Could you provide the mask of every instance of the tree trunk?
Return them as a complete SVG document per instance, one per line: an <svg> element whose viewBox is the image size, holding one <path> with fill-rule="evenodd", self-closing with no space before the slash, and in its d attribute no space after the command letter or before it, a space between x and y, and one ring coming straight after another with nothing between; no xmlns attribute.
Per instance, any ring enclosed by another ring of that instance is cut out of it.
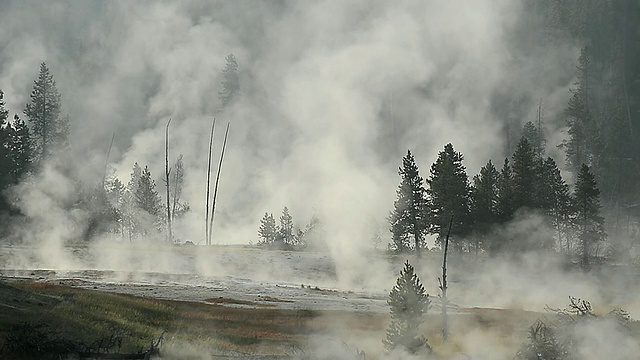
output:
<svg viewBox="0 0 640 360"><path fill-rule="evenodd" d="M442 303L441 307L443 328L442 330L443 342L447 341L449 334L447 307L448 303L447 294L448 283L447 282L447 260L449 240L452 225L453 215L450 219L449 228L445 240L443 257L442 274L442 281L440 281L441 299Z"/></svg>
<svg viewBox="0 0 640 360"><path fill-rule="evenodd" d="M170 195L170 176L169 159L169 128L171 120L170 118L166 125L165 136L165 172L166 194L167 220L167 243L173 243L172 228L171 218Z"/></svg>
<svg viewBox="0 0 640 360"><path fill-rule="evenodd" d="M216 179L215 183L214 190L212 205L210 222L209 226L209 230L210 242L211 240L213 228L215 209L219 182L221 170L227 141L230 123L228 123L226 128L225 135L221 152L220 160L219 161Z"/></svg>
<svg viewBox="0 0 640 360"><path fill-rule="evenodd" d="M209 221L210 201L210 189L211 167L212 149L214 134L215 122L215 118L214 116L211 129L209 146L208 161L207 175L206 194L206 204L205 227L205 244L210 246L209 224L208 226Z"/></svg>

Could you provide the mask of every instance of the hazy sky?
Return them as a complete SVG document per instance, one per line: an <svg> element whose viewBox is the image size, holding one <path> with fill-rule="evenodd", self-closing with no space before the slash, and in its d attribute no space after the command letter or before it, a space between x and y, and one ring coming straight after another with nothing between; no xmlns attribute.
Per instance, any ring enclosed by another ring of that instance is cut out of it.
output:
<svg viewBox="0 0 640 360"><path fill-rule="evenodd" d="M515 133L524 121L534 120L538 101L544 98L546 123L554 135L559 126L552 120L565 103L576 50L570 46L542 46L526 31L532 20L525 17L519 0L447 1L335 1L308 2L290 1L49 1L0 1L0 82L9 110L21 114L41 62L47 62L62 94L63 112L71 115L72 144L83 181L94 181L101 176L109 140L113 132L117 133L110 161L125 184L134 162L149 166L159 187L164 169L164 124L171 117L171 158L184 153L186 180L184 197L193 210L177 231L179 239L202 239L209 122L219 109L218 93L226 55L233 53L238 61L243 95L235 105L217 114L216 153L222 143L223 125L231 123L230 137L220 186L215 243L255 243L258 222L265 210L278 215L283 206L288 205L299 227L315 212L335 234L335 246L370 244L371 223L383 223L395 196L401 157L411 148L424 177L443 146L450 141L464 155L470 178L490 158L500 165L505 155L506 118ZM516 114L505 114L504 104L519 103Z"/></svg>

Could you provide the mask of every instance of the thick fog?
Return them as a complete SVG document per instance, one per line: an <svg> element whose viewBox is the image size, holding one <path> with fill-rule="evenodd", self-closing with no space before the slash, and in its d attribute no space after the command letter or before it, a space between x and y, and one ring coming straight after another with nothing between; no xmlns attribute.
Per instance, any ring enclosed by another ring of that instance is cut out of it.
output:
<svg viewBox="0 0 640 360"><path fill-rule="evenodd" d="M181 198L192 206L187 216L174 225L176 239L204 245L205 187L209 130L215 116L214 160L220 152L224 126L230 122L230 133L220 181L213 244L256 244L260 217L267 211L277 216L285 205L291 210L296 226L303 227L314 214L322 220L337 282L317 278L317 283L335 287L389 290L401 266L370 255L373 235L380 232L385 247L390 235L385 220L393 204L399 179L397 169L408 148L414 153L423 178L446 142L462 153L470 178L490 159L499 165L510 152L509 137L516 138L523 123L536 120L541 99L550 155L561 163L565 156L555 148L566 134L559 116L567 101L579 49L571 44L549 43L529 31L539 23L523 10L520 0L447 1L197 1L0 1L0 82L10 114L22 114L41 62L47 62L62 95L62 113L70 115L72 157L80 180L88 184L101 181L112 133L116 133L108 168L126 185L134 163L149 167L163 195L165 125L170 118L170 161L184 154L186 184ZM500 259L488 267L484 277L474 276L465 290L452 290L451 298L465 306L499 306L541 311L546 302L561 307L569 294L613 305L627 301L620 293L601 294L596 280L580 275L560 276L561 265L526 256L517 260L523 273L514 273L511 261ZM34 220L29 228L16 227L14 236L40 247L39 262L43 267L75 269L85 266L61 246L80 232L87 214L64 210L73 193L72 181L54 166L47 166L35 181L13 189L22 194L19 208ZM94 264L109 269L179 272L185 269L167 253L138 256L140 261L100 248ZM222 70L228 53L236 56L242 91L237 102L221 110ZM232 274L234 270L199 257L190 270L207 275ZM430 293L437 293L438 263L416 266ZM517 234L536 225L517 223L505 230ZM558 271L521 280L542 267ZM25 266L32 258L13 258L10 265ZM120 240L106 235L99 246ZM470 348L478 338L469 337ZM280 277L285 271L273 270Z"/></svg>

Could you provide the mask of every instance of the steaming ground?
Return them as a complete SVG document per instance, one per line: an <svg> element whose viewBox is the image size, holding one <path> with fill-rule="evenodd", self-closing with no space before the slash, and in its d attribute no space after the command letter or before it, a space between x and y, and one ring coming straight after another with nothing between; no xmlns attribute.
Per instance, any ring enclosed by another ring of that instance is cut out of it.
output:
<svg viewBox="0 0 640 360"><path fill-rule="evenodd" d="M145 245L105 245L92 247L64 247L55 254L40 248L24 246L0 246L0 275L6 278L24 278L81 287L169 300L204 301L216 298L236 299L247 303L228 306L260 306L266 303L284 309L341 310L388 312L387 296L404 261L410 260L429 294L437 298L437 280L440 275L440 253L426 253L420 260L410 256L391 256L372 251L365 256L369 261L346 271L343 265L338 272L329 253L274 251L253 247L227 246L168 246L151 248ZM640 272L637 267L624 265L611 266L586 274L563 264L561 259L548 254L493 259L466 254L464 258L452 256L449 267L449 296L455 307L466 308L472 307L542 311L547 307L560 308L566 306L568 295L589 300L597 307L627 309L633 318L640 318L639 284Z"/></svg>

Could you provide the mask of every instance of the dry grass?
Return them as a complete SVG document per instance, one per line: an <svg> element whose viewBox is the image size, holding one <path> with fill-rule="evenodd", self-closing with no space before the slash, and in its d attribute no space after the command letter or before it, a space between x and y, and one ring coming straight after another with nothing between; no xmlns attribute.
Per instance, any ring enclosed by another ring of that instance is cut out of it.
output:
<svg viewBox="0 0 640 360"><path fill-rule="evenodd" d="M26 321L46 323L69 338L89 343L116 331L126 335L125 343L130 351L137 351L148 346L163 330L167 330L166 340L175 348L186 344L210 353L227 354L279 355L291 354L291 349L310 349L308 344L318 338L329 337L366 351L368 359L375 359L382 350L382 342L389 319L387 314L349 311L282 310L273 306L276 299L265 299L265 303L225 298L213 298L204 303L156 300L43 283L0 283L0 340L11 326ZM526 329L541 314L515 310L483 309L463 309L451 317L452 340L442 345L440 333L440 316L434 308L425 320L423 331L434 349L445 356L470 350L465 342L470 335L479 332L504 346L511 355L526 336Z"/></svg>

